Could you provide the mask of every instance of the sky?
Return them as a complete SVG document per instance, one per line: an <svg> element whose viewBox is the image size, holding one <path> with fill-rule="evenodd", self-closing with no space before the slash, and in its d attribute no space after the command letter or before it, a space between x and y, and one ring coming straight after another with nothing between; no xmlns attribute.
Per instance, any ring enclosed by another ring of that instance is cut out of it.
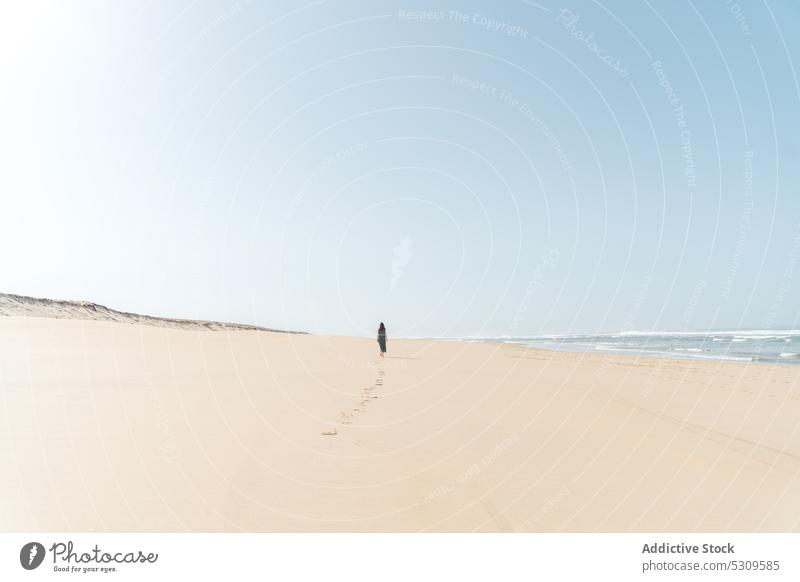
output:
<svg viewBox="0 0 800 582"><path fill-rule="evenodd" d="M0 246L0 292L92 301L114 308L162 316L222 320L340 335L372 335L381 320L395 337L480 337L652 330L797 328L800 309L800 38L800 4L791 1L549 2L246 1L92 2L7 2L0 10Z"/></svg>

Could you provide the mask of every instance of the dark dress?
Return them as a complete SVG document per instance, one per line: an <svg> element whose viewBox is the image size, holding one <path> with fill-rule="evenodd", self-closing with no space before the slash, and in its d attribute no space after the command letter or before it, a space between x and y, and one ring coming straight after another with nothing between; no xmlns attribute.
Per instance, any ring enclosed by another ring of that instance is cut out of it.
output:
<svg viewBox="0 0 800 582"><path fill-rule="evenodd" d="M387 351L386 346L386 334L385 330L383 331L379 331L378 334L377 340L379 344L381 353L385 353Z"/></svg>

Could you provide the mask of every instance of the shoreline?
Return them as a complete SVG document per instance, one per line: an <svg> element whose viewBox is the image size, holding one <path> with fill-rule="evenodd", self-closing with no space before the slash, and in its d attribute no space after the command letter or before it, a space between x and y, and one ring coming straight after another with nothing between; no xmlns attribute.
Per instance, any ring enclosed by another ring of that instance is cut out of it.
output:
<svg viewBox="0 0 800 582"><path fill-rule="evenodd" d="M795 366L800 365L800 354L782 352L770 356L759 350L753 350L749 352L741 352L737 354L715 353L710 349L692 348L681 348L674 351L665 350L639 349L631 347L613 347L600 343L584 343L572 348L569 344L550 347L534 341L498 340L466 340L467 342L482 341L492 344L516 345L521 347L563 353L579 353L627 357L640 357L658 359L667 359L687 361L713 361L734 363L785 366Z"/></svg>

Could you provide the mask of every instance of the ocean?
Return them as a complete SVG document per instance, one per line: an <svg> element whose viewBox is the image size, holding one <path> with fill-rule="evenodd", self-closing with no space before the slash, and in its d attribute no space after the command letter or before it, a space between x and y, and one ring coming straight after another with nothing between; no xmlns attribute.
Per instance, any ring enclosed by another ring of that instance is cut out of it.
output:
<svg viewBox="0 0 800 582"><path fill-rule="evenodd" d="M800 330L748 330L744 331L688 332L624 332L613 334L583 335L546 335L530 337L496 338L492 340L525 345L530 347L573 352L601 352L683 359L722 360L784 364L800 364Z"/></svg>

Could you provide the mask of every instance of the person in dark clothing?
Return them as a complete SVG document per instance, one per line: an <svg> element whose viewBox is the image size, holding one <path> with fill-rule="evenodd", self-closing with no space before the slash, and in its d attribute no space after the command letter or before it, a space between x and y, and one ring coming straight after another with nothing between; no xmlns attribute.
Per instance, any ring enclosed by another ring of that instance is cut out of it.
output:
<svg viewBox="0 0 800 582"><path fill-rule="evenodd" d="M378 330L377 341L379 345L380 349L380 356L384 357L387 349L386 344L387 339L386 334L386 329L383 322L381 322Z"/></svg>

